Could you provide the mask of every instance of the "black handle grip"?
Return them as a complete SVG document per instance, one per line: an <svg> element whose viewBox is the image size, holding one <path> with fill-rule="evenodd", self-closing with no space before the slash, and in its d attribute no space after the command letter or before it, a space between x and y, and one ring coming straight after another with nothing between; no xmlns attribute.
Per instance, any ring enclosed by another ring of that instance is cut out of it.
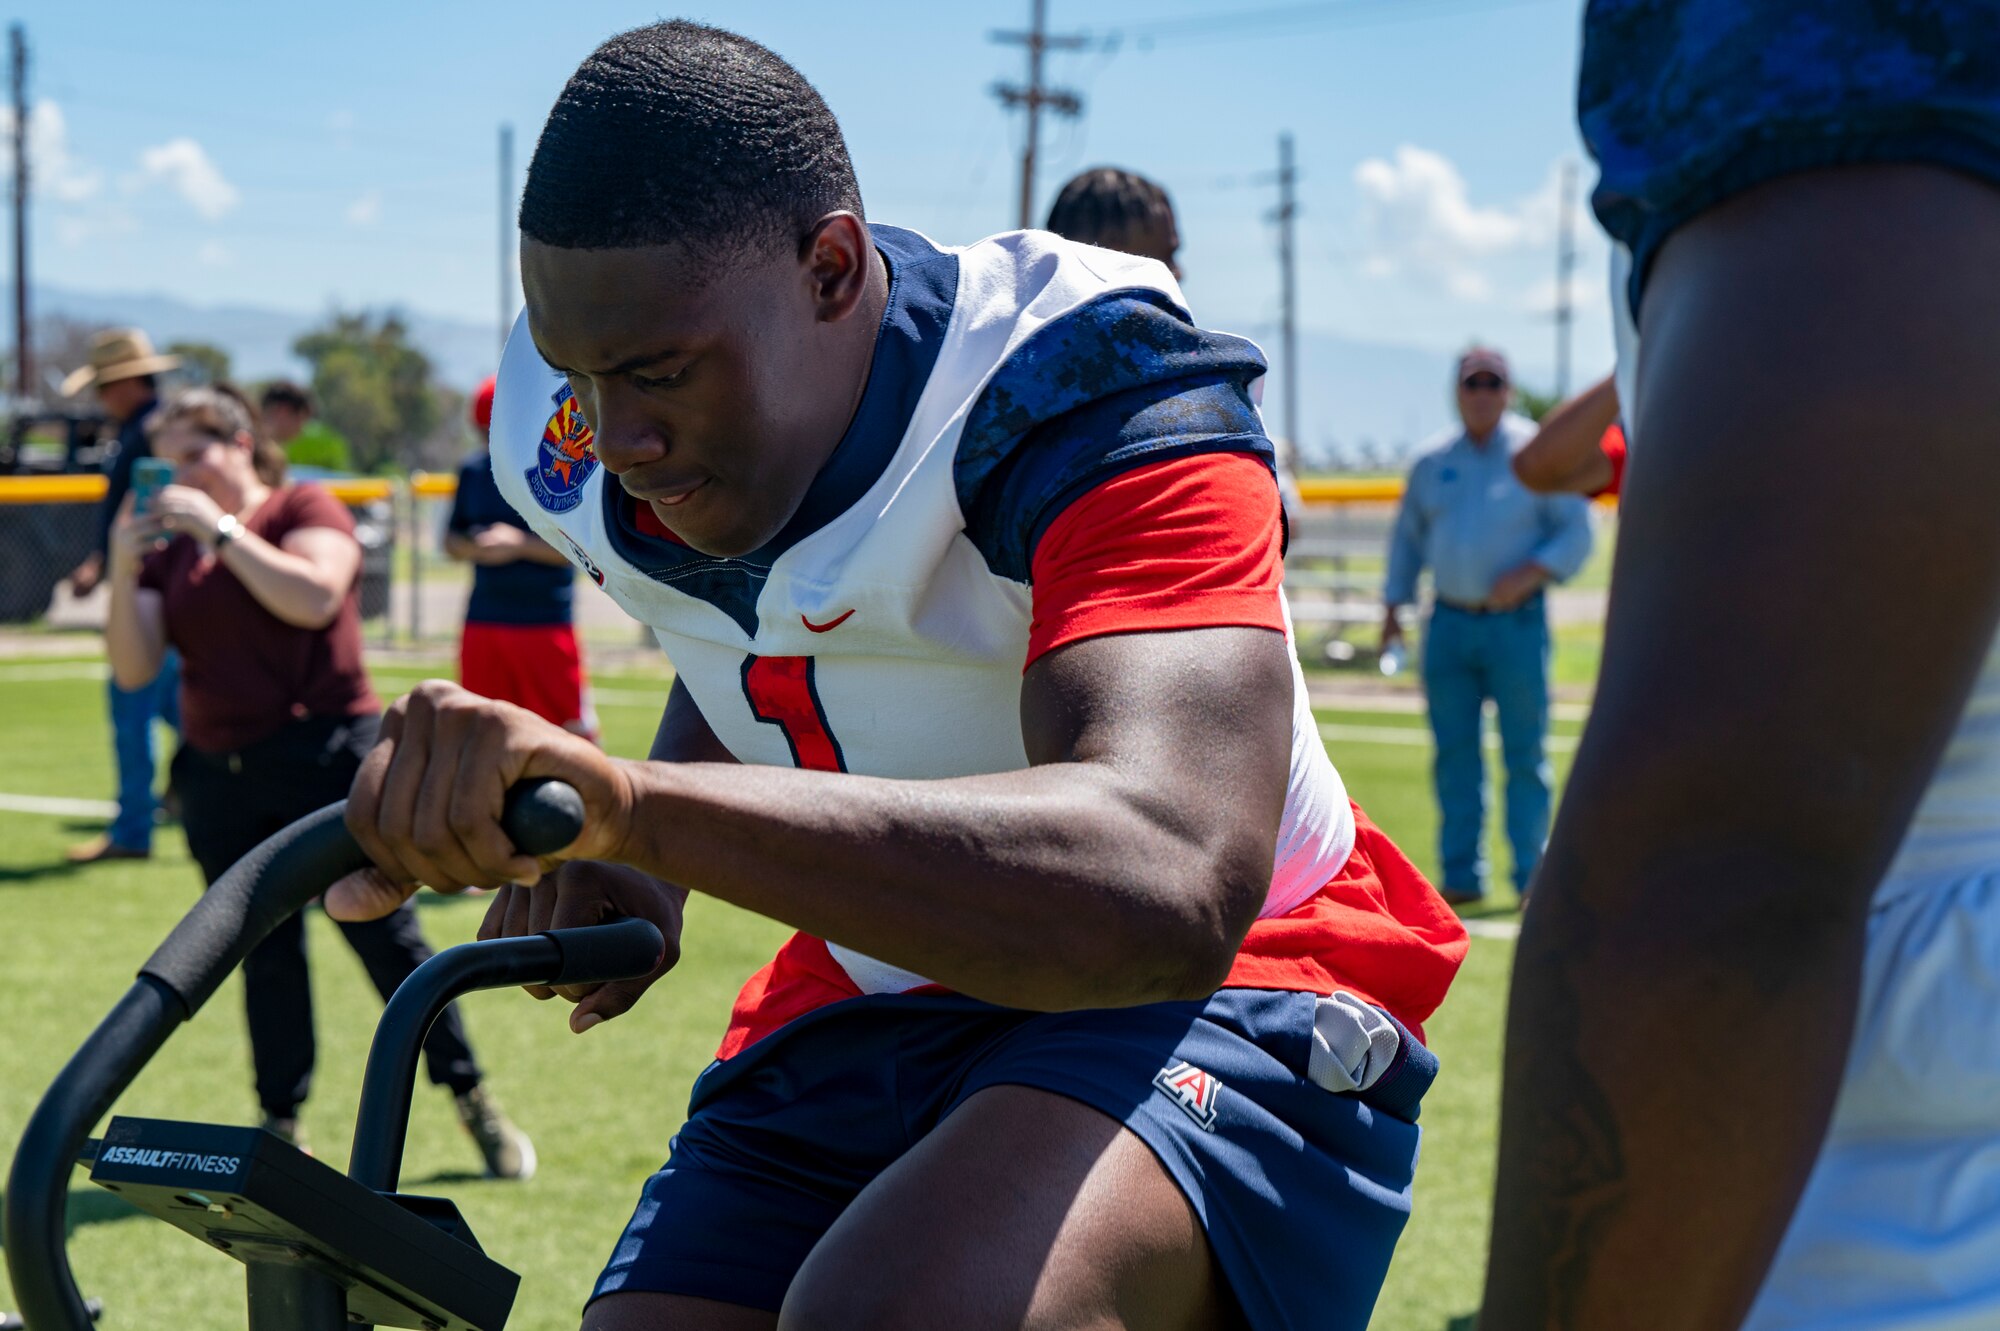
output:
<svg viewBox="0 0 2000 1331"><path fill-rule="evenodd" d="M652 971L664 953L665 941L660 930L648 920L629 918L609 924L547 932L544 936L556 942L561 950L561 969L547 984L572 985L607 982L641 977Z"/></svg>
<svg viewBox="0 0 2000 1331"><path fill-rule="evenodd" d="M537 857L554 854L574 842L584 829L585 808L581 795L567 783L551 778L529 778L510 787L504 800L501 824L516 848L523 854Z"/></svg>

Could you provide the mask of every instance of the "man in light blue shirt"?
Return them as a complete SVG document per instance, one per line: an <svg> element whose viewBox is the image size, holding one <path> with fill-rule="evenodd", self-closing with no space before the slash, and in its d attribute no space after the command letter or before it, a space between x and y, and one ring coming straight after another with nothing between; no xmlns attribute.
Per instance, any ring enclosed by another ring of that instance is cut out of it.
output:
<svg viewBox="0 0 2000 1331"><path fill-rule="evenodd" d="M1463 428L1426 445L1412 467L1390 543L1385 584L1384 651L1402 640L1397 609L1416 602L1419 573L1431 569L1435 602L1424 634L1422 672L1435 744L1434 781L1441 814L1440 847L1444 899L1457 906L1485 896L1487 867L1483 846L1485 786L1481 736L1484 701L1495 700L1507 776L1505 820L1517 891L1525 895L1548 832L1553 774L1546 758L1550 634L1543 588L1571 577L1587 559L1593 542L1587 503L1582 497L1535 495L1519 483L1511 468L1512 453L1536 433L1534 423L1508 411L1512 385L1506 358L1493 349L1473 348L1459 360L1456 393Z"/></svg>

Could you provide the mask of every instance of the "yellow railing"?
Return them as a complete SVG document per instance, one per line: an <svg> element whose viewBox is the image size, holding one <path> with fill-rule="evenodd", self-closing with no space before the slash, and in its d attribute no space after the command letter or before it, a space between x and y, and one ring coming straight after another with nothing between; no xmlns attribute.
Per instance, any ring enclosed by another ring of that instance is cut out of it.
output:
<svg viewBox="0 0 2000 1331"><path fill-rule="evenodd" d="M0 504L96 503L103 498L108 482L102 474L85 475L23 476L0 477Z"/></svg>
<svg viewBox="0 0 2000 1331"><path fill-rule="evenodd" d="M108 486L107 478L101 474L40 476L0 476L0 504L35 504L96 503L102 501ZM389 499L394 495L397 482L391 479L362 477L327 480L319 483L341 502L352 505ZM449 495L455 487L455 478L423 478L432 483L442 479L448 487L442 492ZM429 495L435 490L419 489L418 493Z"/></svg>
<svg viewBox="0 0 2000 1331"><path fill-rule="evenodd" d="M60 476L0 476L0 504L98 502L106 490L106 479L101 475L64 475ZM455 474L415 472L404 483L385 478L351 478L319 482L343 503L356 504L391 498L400 483L419 499L448 499L456 493ZM1366 478L1306 477L1298 482L1302 500L1315 504L1393 503L1399 501L1404 488L1401 477Z"/></svg>
<svg viewBox="0 0 2000 1331"><path fill-rule="evenodd" d="M1307 477L1298 482L1301 499L1308 503L1384 503L1399 501L1403 491L1403 480L1395 477L1371 478Z"/></svg>

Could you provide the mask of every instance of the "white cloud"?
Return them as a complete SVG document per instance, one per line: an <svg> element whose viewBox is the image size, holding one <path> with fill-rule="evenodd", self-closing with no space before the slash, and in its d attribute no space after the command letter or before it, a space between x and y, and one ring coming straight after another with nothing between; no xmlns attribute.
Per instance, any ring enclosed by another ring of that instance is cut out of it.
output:
<svg viewBox="0 0 2000 1331"><path fill-rule="evenodd" d="M382 209L382 195L379 189L370 189L351 202L345 210L345 218L350 225L361 227L372 226L380 220Z"/></svg>
<svg viewBox="0 0 2000 1331"><path fill-rule="evenodd" d="M164 184L176 193L206 220L217 220L235 208L240 199L240 192L228 182L200 144L191 138L180 137L142 151L140 155L141 184Z"/></svg>
<svg viewBox="0 0 2000 1331"><path fill-rule="evenodd" d="M123 205L113 203L65 213L58 213L53 221L57 245L67 249L77 249L114 237L136 233L139 229L137 220Z"/></svg>
<svg viewBox="0 0 2000 1331"><path fill-rule="evenodd" d="M1553 243L1560 200L1559 166L1537 191L1511 206L1475 206L1465 179L1454 163L1437 152L1407 144L1397 147L1391 159L1370 158L1355 168L1354 181L1362 196L1362 232L1367 251L1361 268L1366 275L1383 279L1405 274L1435 285L1464 301L1484 301L1493 297L1493 283L1483 268L1484 262L1513 251Z"/></svg>
<svg viewBox="0 0 2000 1331"><path fill-rule="evenodd" d="M198 261L205 266L216 267L225 267L230 264L232 257L230 250L219 242L211 240L202 245L197 254Z"/></svg>
<svg viewBox="0 0 2000 1331"><path fill-rule="evenodd" d="M59 104L43 99L33 107L28 120L28 155L35 191L62 204L81 204L98 194L103 181L100 173L75 157L69 145L66 121ZM14 119L12 107L0 108L0 170L12 176Z"/></svg>

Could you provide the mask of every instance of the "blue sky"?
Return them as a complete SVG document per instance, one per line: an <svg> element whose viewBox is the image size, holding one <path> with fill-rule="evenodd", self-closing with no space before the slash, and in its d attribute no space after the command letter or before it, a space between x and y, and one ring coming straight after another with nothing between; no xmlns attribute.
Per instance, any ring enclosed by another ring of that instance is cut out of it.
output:
<svg viewBox="0 0 2000 1331"><path fill-rule="evenodd" d="M1020 49L992 45L988 32L1025 24L1028 0L986 5L885 0L849 7L766 0L665 9L597 1L284 5L38 1L18 11L32 42L38 196L32 232L37 280L63 286L301 309L391 303L472 321L496 318L496 126L515 126L517 169L524 170L543 116L575 63L604 35L664 15L697 17L754 35L802 68L843 120L871 216L961 243L1014 224L1022 123L993 102L991 84L1022 77ZM1301 322L1306 328L1447 352L1476 335L1511 349L1530 380L1552 366L1557 173L1566 159L1594 178L1575 132L1572 105L1580 7L1575 0L1350 0L1317 6L1217 0L1050 0L1051 28L1120 39L1052 62L1053 79L1084 94L1084 117L1046 129L1037 216L1068 172L1105 162L1127 165L1167 183L1181 213L1187 292L1203 322L1275 341L1278 295L1270 172L1280 130L1294 133L1301 170ZM1576 362L1578 382L1611 362L1601 239L1583 209Z"/></svg>

